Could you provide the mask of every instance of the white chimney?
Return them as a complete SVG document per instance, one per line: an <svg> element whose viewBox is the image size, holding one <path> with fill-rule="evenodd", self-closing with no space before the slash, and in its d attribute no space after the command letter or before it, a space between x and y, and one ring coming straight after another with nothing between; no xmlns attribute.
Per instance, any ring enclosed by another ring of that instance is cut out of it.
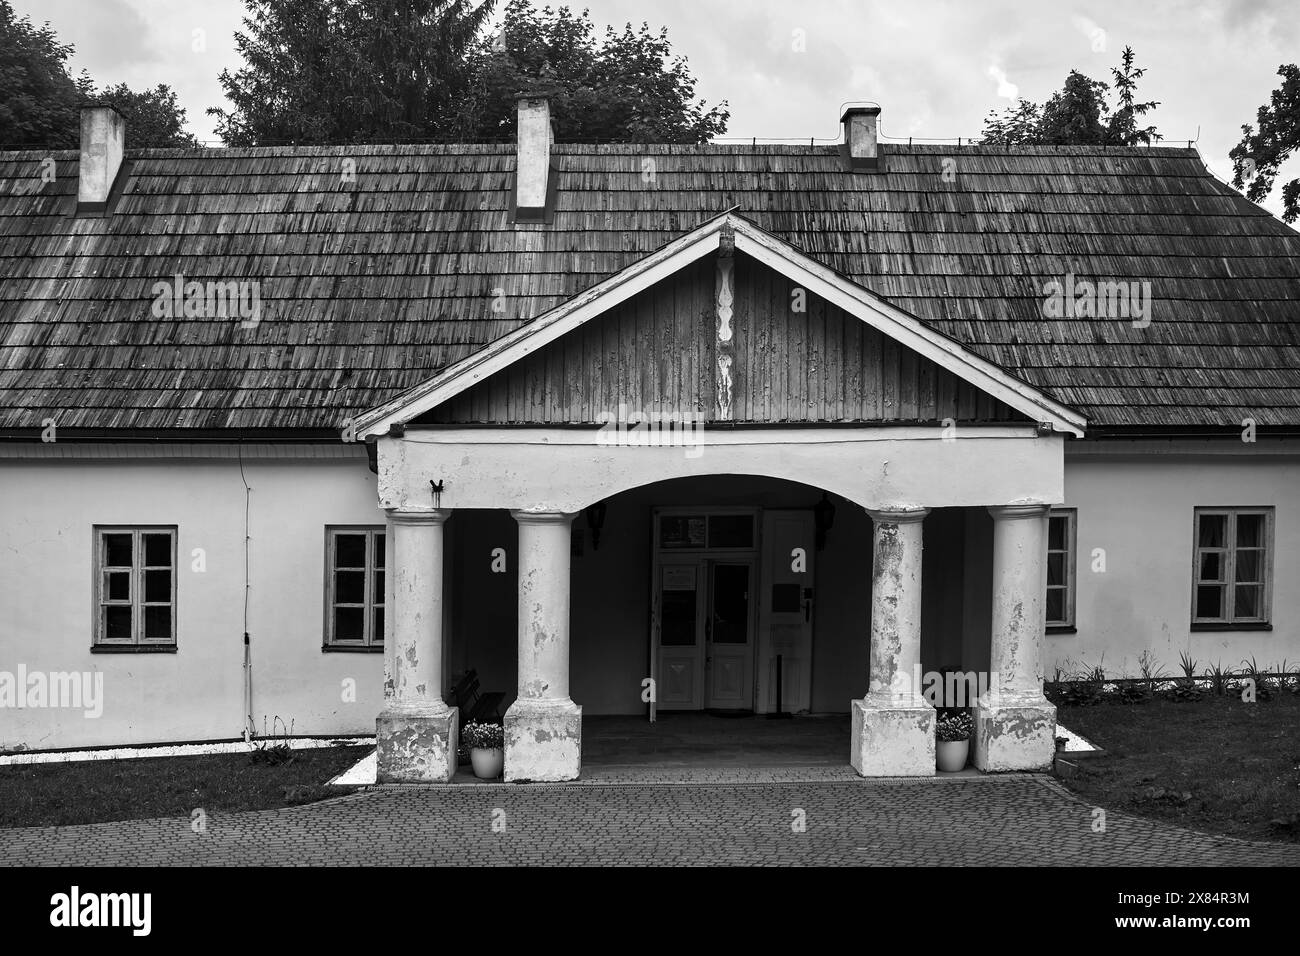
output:
<svg viewBox="0 0 1300 956"><path fill-rule="evenodd" d="M542 221L546 213L550 166L550 149L553 139L548 98L524 94L517 99L517 163L516 186L516 219Z"/></svg>
<svg viewBox="0 0 1300 956"><path fill-rule="evenodd" d="M80 149L78 199L78 208L82 210L103 211L123 161L126 128L126 120L112 105L84 106L80 114Z"/></svg>
<svg viewBox="0 0 1300 956"><path fill-rule="evenodd" d="M877 105L868 107L851 107L845 110L841 119L844 130L845 149L851 170L865 169L872 170L880 168L877 129L880 109Z"/></svg>

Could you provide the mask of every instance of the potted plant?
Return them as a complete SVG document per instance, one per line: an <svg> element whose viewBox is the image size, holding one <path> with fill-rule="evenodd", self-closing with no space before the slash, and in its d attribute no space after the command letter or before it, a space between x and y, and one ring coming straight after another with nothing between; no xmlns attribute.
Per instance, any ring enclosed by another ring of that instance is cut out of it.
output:
<svg viewBox="0 0 1300 956"><path fill-rule="evenodd" d="M936 749L937 767L939 771L950 772L959 771L965 767L969 754L969 741L972 731L972 720L969 713L942 714L937 718L936 727L937 744Z"/></svg>
<svg viewBox="0 0 1300 956"><path fill-rule="evenodd" d="M461 736L465 746L469 749L471 763L476 777L483 779L494 779L500 776L503 768L504 750L504 736L503 727L497 724L471 722L462 727Z"/></svg>

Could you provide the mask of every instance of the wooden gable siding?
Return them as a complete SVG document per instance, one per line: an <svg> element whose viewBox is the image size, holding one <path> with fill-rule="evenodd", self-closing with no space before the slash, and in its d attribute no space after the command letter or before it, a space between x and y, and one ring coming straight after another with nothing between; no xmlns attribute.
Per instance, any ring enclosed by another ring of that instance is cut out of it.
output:
<svg viewBox="0 0 1300 956"><path fill-rule="evenodd" d="M788 279L743 255L735 255L734 347L732 421L737 423L806 422L1025 421L1025 416L818 297L806 293L803 312L794 311L794 286ZM470 388L415 421L425 424L593 424L627 406L628 411L703 415L706 421L717 421L714 293L716 260L709 256Z"/></svg>

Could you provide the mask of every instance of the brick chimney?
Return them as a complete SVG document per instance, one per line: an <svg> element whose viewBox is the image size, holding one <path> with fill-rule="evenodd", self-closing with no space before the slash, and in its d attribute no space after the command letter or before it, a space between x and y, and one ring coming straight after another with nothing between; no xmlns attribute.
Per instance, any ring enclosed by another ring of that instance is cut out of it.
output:
<svg viewBox="0 0 1300 956"><path fill-rule="evenodd" d="M116 180L123 161L126 126L125 118L111 104L82 107L80 115L80 148L78 198L78 213L102 213L106 208L109 196Z"/></svg>
<svg viewBox="0 0 1300 956"><path fill-rule="evenodd" d="M548 99L544 96L522 93L517 100L517 165L515 199L516 221L545 221L554 204L548 201L554 189L551 167L550 148L553 142L553 133Z"/></svg>
<svg viewBox="0 0 1300 956"><path fill-rule="evenodd" d="M877 106L847 107L841 118L844 130L844 145L843 150L851 170L877 170L881 168L878 146L878 119L881 108Z"/></svg>

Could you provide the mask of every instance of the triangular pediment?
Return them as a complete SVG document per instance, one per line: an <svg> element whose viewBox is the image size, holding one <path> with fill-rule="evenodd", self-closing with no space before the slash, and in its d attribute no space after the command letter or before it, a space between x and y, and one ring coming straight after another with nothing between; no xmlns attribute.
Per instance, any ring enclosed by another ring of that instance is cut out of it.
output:
<svg viewBox="0 0 1300 956"><path fill-rule="evenodd" d="M384 433L394 423L531 425L600 424L624 414L693 415L707 422L753 423L874 422L1048 422L1058 430L1082 435L1083 417L743 219L727 213L364 416L354 426L359 437Z"/></svg>

